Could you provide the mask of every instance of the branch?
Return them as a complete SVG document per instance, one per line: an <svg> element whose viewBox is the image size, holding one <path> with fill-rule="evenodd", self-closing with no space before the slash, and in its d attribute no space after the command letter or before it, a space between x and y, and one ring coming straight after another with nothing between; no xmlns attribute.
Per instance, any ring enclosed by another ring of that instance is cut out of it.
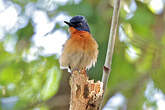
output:
<svg viewBox="0 0 165 110"><path fill-rule="evenodd" d="M111 68L112 58L114 49L115 41L116 34L118 22L119 17L120 1L121 0L115 0L114 8L113 13L112 21L111 26L109 37L108 47L107 51L106 58L103 71L103 78L102 76L103 87L104 93L107 85L107 84L109 76L111 71L110 72ZM103 98L104 100L104 97ZM103 104L103 101L102 102ZM100 108L101 110L101 107Z"/></svg>

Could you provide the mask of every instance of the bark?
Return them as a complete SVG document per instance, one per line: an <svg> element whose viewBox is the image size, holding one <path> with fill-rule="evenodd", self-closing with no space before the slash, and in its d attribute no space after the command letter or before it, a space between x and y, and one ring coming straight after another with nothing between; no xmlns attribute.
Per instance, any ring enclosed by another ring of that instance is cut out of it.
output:
<svg viewBox="0 0 165 110"><path fill-rule="evenodd" d="M71 90L70 108L70 110L99 110L99 106L102 99L103 93L103 83L99 81L95 83L94 80L89 80L89 79L85 72L81 72L79 73L78 71L74 71L71 76L70 82Z"/></svg>

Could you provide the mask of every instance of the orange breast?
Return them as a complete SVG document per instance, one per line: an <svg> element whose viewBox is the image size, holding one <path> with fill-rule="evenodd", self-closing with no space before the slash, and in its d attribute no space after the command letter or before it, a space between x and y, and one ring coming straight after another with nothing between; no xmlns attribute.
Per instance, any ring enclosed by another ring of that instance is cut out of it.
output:
<svg viewBox="0 0 165 110"><path fill-rule="evenodd" d="M95 41L92 37L90 33L85 31L79 31L72 27L70 27L71 36L70 41L71 41L73 46L74 46L75 50L77 48L81 50L81 49L85 50L86 49L90 49L92 47L96 47L92 45L95 45L94 41L95 43Z"/></svg>
<svg viewBox="0 0 165 110"><path fill-rule="evenodd" d="M98 46L96 42L93 38L89 32L83 31L79 31L71 27L70 26L70 30L71 36L67 42L66 43L64 47L64 49L62 55L60 59L61 59L60 61L63 66L67 66L70 65L73 69L75 68L80 69L85 68L89 68L93 65L94 65L97 60L98 50Z"/></svg>

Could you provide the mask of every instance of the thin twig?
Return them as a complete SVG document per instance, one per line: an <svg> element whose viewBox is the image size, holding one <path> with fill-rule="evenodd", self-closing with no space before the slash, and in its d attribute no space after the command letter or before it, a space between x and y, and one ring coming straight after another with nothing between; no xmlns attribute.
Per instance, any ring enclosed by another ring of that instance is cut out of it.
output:
<svg viewBox="0 0 165 110"><path fill-rule="evenodd" d="M104 93L107 85L107 84L110 73L112 60L113 53L115 41L116 34L118 22L119 17L120 1L121 0L115 0L113 14L111 26L109 37L108 47L107 51L106 58L103 71L103 76L102 78ZM104 97L103 98L104 100ZM103 101L102 102L103 104ZM100 108L101 110L101 107Z"/></svg>

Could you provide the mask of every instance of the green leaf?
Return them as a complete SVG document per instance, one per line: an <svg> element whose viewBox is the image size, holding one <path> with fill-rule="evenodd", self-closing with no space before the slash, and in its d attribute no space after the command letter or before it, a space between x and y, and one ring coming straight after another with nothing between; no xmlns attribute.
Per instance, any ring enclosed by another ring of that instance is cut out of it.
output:
<svg viewBox="0 0 165 110"><path fill-rule="evenodd" d="M153 30L152 32L151 27L155 22L155 18L151 11L148 9L148 7L140 2L137 2L138 7L134 14L134 16L129 20L128 20L131 24L133 28L134 32L141 36L141 37L149 39L153 39Z"/></svg>
<svg viewBox="0 0 165 110"><path fill-rule="evenodd" d="M34 29L31 21L29 21L28 25L25 27L17 31L17 33L16 33L18 37L18 40L16 46L17 52L23 52L24 49L28 49L30 46L31 42L30 41L32 37L32 36L34 33Z"/></svg>
<svg viewBox="0 0 165 110"><path fill-rule="evenodd" d="M28 21L30 22L27 24L28 25L23 28L17 31L18 40L24 39L29 40L32 36L34 33L33 24L32 26L32 21Z"/></svg>
<svg viewBox="0 0 165 110"><path fill-rule="evenodd" d="M13 2L18 4L19 5L23 7L30 2L37 2L39 0L12 0Z"/></svg>
<svg viewBox="0 0 165 110"><path fill-rule="evenodd" d="M55 94L57 92L59 85L61 74L60 70L56 67L51 68L48 72L47 75L46 83L44 85L42 90L41 91L41 97L44 101L45 100L49 98Z"/></svg>
<svg viewBox="0 0 165 110"><path fill-rule="evenodd" d="M15 83L19 81L20 81L22 74L21 76L20 70L17 65L18 64L11 64L11 65L1 70L0 77L0 83L2 84Z"/></svg>
<svg viewBox="0 0 165 110"><path fill-rule="evenodd" d="M69 15L73 16L78 15L89 16L93 15L93 10L89 3L86 1L85 1L81 2L82 3L75 5L77 4L72 4L68 3L67 5L59 7L56 11L59 12L63 12L63 11L68 13Z"/></svg>

